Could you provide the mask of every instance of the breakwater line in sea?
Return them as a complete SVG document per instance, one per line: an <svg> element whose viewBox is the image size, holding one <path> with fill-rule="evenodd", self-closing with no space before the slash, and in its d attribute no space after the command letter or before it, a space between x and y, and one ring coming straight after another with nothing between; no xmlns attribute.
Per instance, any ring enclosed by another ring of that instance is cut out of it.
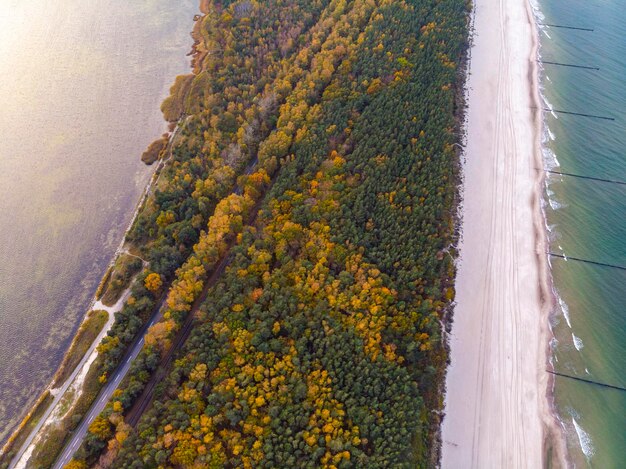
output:
<svg viewBox="0 0 626 469"><path fill-rule="evenodd" d="M538 63L551 65L567 67L574 68L590 70L598 71L601 69L598 67L590 66L586 66L574 64L562 63L558 62L541 60L537 60Z"/></svg>
<svg viewBox="0 0 626 469"><path fill-rule="evenodd" d="M615 121L614 117L601 116L597 115L583 113L560 110L549 108L542 108L543 111L548 112L560 114L570 115L591 118L600 119L604 120Z"/></svg>
<svg viewBox="0 0 626 469"><path fill-rule="evenodd" d="M601 178L583 175L576 174L565 172L556 171L548 169L544 169L545 172L552 174L567 176L577 178L591 180L595 181L608 183L620 185L626 185L626 181L615 180L611 179Z"/></svg>
<svg viewBox="0 0 626 469"><path fill-rule="evenodd" d="M537 169L545 174L542 205L549 240L546 250L560 255L548 256L554 296L550 327L555 337L550 344L551 359L549 369L557 369L555 374L546 374L554 393L553 402L566 441L568 465L579 467L621 467L626 435L622 432L626 393L585 382L601 377L597 382L620 388L625 385L621 371L624 352L623 275L626 265L623 237L626 206L619 196L626 182L622 155L626 137L621 116L616 112L626 107L626 88L620 87L626 50L626 0L618 0L599 6L596 2L541 0L530 0L535 10L542 45L536 59L541 75L542 119L544 123L542 145L544 161ZM594 33L547 26L552 24L595 27ZM552 260L556 258L573 260L574 264ZM598 186L600 182L614 187ZM579 257L570 258L569 252Z"/></svg>
<svg viewBox="0 0 626 469"><path fill-rule="evenodd" d="M608 384L593 380L578 377L562 373L557 372L555 371L547 370L545 371L556 376L567 378L573 380L579 381L587 383L621 391L626 392L626 388L624 387Z"/></svg>
<svg viewBox="0 0 626 469"><path fill-rule="evenodd" d="M542 23L538 23L538 26L543 26L559 28L564 29L577 30L589 32L593 32L595 30L591 28L578 27L565 25L552 24Z"/></svg>
<svg viewBox="0 0 626 469"><path fill-rule="evenodd" d="M624 266L617 265L600 262L574 257L567 256L550 252L548 252L549 256L560 258L566 260L566 261L571 260L584 263L596 265L626 271L626 267Z"/></svg>

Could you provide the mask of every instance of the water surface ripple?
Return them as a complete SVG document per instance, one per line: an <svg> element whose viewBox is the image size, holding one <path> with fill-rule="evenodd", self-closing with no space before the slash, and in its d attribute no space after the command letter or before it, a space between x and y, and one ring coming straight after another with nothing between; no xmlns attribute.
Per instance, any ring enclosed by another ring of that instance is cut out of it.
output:
<svg viewBox="0 0 626 469"><path fill-rule="evenodd" d="M553 108L616 118L614 122L564 115L546 117L549 133L546 165L560 164L557 171L615 180L626 181L626 85L626 0L540 0L540 7L547 23L592 28L594 32L547 28L541 34L541 55L546 60L601 68L597 71L545 65L543 80L544 94ZM624 306L626 299L626 271L552 258L552 271L559 300L553 321L555 335L554 358L557 371L626 387L626 316ZM555 175L549 175L547 189L547 219L550 230L552 252L626 267L626 186ZM626 393L561 378L556 379L556 403L567 434L569 452L576 467L623 467L626 444Z"/></svg>
<svg viewBox="0 0 626 469"><path fill-rule="evenodd" d="M0 7L0 126L4 135L0 139L0 438L1 442L51 378L90 301L102 273L118 245L150 172L138 161L143 148L166 129L158 108L176 74L188 71L188 53L192 42L189 34L197 8L197 0L127 2L116 0L1 0Z"/></svg>

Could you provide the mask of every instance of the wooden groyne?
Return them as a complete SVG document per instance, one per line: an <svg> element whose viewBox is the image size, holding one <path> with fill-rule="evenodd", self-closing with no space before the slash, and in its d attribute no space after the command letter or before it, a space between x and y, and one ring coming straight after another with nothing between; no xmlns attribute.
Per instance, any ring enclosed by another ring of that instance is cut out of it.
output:
<svg viewBox="0 0 626 469"><path fill-rule="evenodd" d="M567 176L577 178L590 180L608 183L622 185L626 185L626 181L615 180L595 177L575 174L571 173L555 171L546 169L544 171L548 173L553 174Z"/></svg>
<svg viewBox="0 0 626 469"><path fill-rule="evenodd" d="M599 67L587 66L580 65L574 64L570 64L557 62L542 60L537 60L538 63L546 64L551 65L567 67L582 69L589 70L599 71L600 69Z"/></svg>
<svg viewBox="0 0 626 469"><path fill-rule="evenodd" d="M589 32L593 32L594 30L595 29L588 28L571 26L567 25L550 24L542 23L538 23L539 26L545 26L564 29L577 30Z"/></svg>
<svg viewBox="0 0 626 469"><path fill-rule="evenodd" d="M543 111L569 115L585 117L590 118L600 119L612 121L615 121L615 118L611 117L602 116L582 113L567 111L547 108L543 108Z"/></svg>
<svg viewBox="0 0 626 469"><path fill-rule="evenodd" d="M584 378L582 378L557 372L555 371L547 370L545 371L549 373L558 376L595 385L626 392L626 388L619 386L609 384Z"/></svg>
<svg viewBox="0 0 626 469"><path fill-rule="evenodd" d="M579 262L611 268L626 271L626 267L618 265L600 262L574 257L567 256L550 252L547 253L551 256L563 259L567 261L570 260Z"/></svg>

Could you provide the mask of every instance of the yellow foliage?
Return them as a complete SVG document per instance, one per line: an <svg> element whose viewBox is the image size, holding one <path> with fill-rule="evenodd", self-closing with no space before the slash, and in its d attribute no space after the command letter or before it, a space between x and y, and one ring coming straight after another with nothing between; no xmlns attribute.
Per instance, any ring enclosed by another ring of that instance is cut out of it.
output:
<svg viewBox="0 0 626 469"><path fill-rule="evenodd" d="M145 279L144 284L147 289L153 293L157 293L161 288L163 283L161 277L158 273L153 272L148 275Z"/></svg>
<svg viewBox="0 0 626 469"><path fill-rule="evenodd" d="M65 465L63 469L87 469L88 467L87 463L85 461L72 459L70 462Z"/></svg>
<svg viewBox="0 0 626 469"><path fill-rule="evenodd" d="M105 441L109 439L112 435L111 426L110 422L105 418L101 416L97 416L94 420L90 425L88 430L92 434L99 438L100 440Z"/></svg>

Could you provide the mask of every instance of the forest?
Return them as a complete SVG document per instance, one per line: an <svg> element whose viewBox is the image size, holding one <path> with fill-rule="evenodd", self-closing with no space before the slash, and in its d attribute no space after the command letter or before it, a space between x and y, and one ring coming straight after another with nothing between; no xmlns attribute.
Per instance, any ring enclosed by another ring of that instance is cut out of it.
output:
<svg viewBox="0 0 626 469"><path fill-rule="evenodd" d="M459 160L456 148L462 105L463 64L468 38L468 3L463 0L325 0L207 1L194 29L193 73L177 78L162 109L173 130L168 143L161 139L151 146L145 162L160 164L158 182L127 236L127 243L147 262L132 285L132 293L98 350L97 373L102 384L114 373L124 353L153 313L162 315L147 332L143 350L102 414L90 425L88 436L68 467L211 467L316 467L336 468L431 467L436 466L447 353L443 330L454 299ZM138 402L149 403L138 411Z"/></svg>

